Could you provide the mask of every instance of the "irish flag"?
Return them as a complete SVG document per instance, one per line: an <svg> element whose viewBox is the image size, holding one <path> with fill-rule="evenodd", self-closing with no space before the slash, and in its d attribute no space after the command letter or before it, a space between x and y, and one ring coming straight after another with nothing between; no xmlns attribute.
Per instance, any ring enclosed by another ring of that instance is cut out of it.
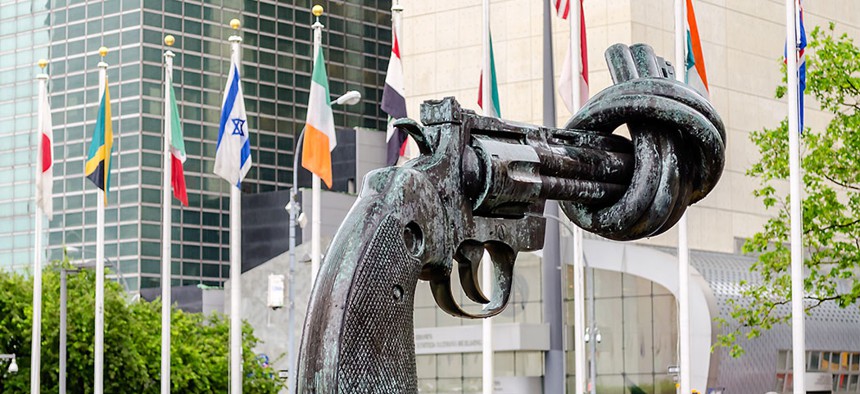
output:
<svg viewBox="0 0 860 394"><path fill-rule="evenodd" d="M337 144L328 83L321 46L315 57L303 143L302 166L321 178L328 187L332 188L332 177L331 152Z"/></svg>
<svg viewBox="0 0 860 394"><path fill-rule="evenodd" d="M181 124L178 114L179 113L175 99L175 95L171 78L168 83L169 88L168 90L171 118L168 124L169 130L165 131L169 137L171 157L171 183L174 195L184 206L188 206L188 198L187 194L183 168L183 164L186 160L186 154Z"/></svg>
<svg viewBox="0 0 860 394"><path fill-rule="evenodd" d="M686 0L687 18L687 45L686 68L686 82L697 91L705 97L709 99L709 87L705 68L705 64L696 21L692 0Z"/></svg>

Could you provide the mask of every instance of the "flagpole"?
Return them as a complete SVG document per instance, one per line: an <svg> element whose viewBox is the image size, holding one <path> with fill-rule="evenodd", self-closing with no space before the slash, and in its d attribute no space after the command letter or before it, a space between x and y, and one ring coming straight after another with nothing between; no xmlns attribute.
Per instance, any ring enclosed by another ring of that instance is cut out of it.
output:
<svg viewBox="0 0 860 394"><path fill-rule="evenodd" d="M395 0L393 4L391 9L393 26L395 27L398 36L398 40L402 40L402 37L404 37L404 34L402 26L402 13L404 9L399 0Z"/></svg>
<svg viewBox="0 0 860 394"><path fill-rule="evenodd" d="M320 207L321 203L321 180L319 176L312 172L312 209L311 214L312 228L311 251L312 273L311 271L312 285L315 281L320 267L321 255L321 211ZM316 63L317 58L321 45L321 30L324 26L319 19L323 11L322 7L315 6L312 11L317 21L312 25L313 33L313 62Z"/></svg>
<svg viewBox="0 0 860 394"><path fill-rule="evenodd" d="M234 184L229 187L231 191L230 202L230 276L231 280L230 311L230 394L240 394L242 390L241 354L242 350L241 335L241 256L241 190ZM228 38L231 45L231 62L237 65L241 64L241 52L240 45L243 38L235 34ZM229 24L234 30L238 30L241 22L237 19L232 19Z"/></svg>
<svg viewBox="0 0 860 394"><path fill-rule="evenodd" d="M691 381L690 327L689 292L689 251L687 233L687 216L685 212L678 223L678 270L679 282L678 297L679 319L679 362L680 366L679 379L681 393L690 393L692 388ZM685 0L675 0L675 76L678 81L684 83L686 78L686 38L685 15Z"/></svg>
<svg viewBox="0 0 860 394"><path fill-rule="evenodd" d="M482 81L482 93L483 112L485 116L498 116L494 112L494 103L492 99L492 88L491 84L492 70L490 52L490 19L489 0L483 0L483 12ZM494 367L492 318L484 318L482 324L482 394L492 394L494 390ZM481 264L482 270L482 289L488 298L492 298L492 261L488 253L484 251Z"/></svg>
<svg viewBox="0 0 860 394"><path fill-rule="evenodd" d="M105 266L104 262L105 254L105 218L104 214L105 208L105 190L97 187L97 221L96 244L96 274L95 307L94 384L94 394L103 394L104 341L104 286ZM98 63L99 73L99 98L103 97L105 93L106 81L106 71L108 64L103 60L109 50L105 46L98 48L102 60ZM105 172L110 171L107 165L109 157L105 157ZM106 150L106 156L112 152ZM105 182L108 176L105 175Z"/></svg>
<svg viewBox="0 0 860 394"><path fill-rule="evenodd" d="M542 287L544 322L549 324L549 349L544 353L545 372L544 393L566 393L565 333L564 320L565 311L564 304L564 276L566 272L561 261L559 222L546 222L546 229L543 253L542 276ZM555 127L556 121L554 90L554 76L552 42L551 4L544 0L542 33L543 53L542 82L543 108L542 112L544 127ZM548 200L543 214L555 216L559 216L559 206L557 201Z"/></svg>
<svg viewBox="0 0 860 394"><path fill-rule="evenodd" d="M789 160L790 172L790 210L791 270L792 341L793 369L793 394L800 394L805 392L806 353L803 296L803 280L802 230L801 179L799 149L799 98L797 56L797 5L796 0L786 0L786 46L792 46L792 53L786 53L787 68L788 106Z"/></svg>
<svg viewBox="0 0 860 394"><path fill-rule="evenodd" d="M172 250L171 245L172 239L172 199L170 194L171 186L171 129L172 109L170 104L172 88L173 62L175 54L169 49L164 52L165 66L164 101L164 139L162 193L162 264L161 293L162 311L161 334L161 394L170 393L171 355L171 266ZM169 47L173 46L175 39L172 35L167 35L163 41Z"/></svg>
<svg viewBox="0 0 860 394"><path fill-rule="evenodd" d="M575 393L580 394L585 392L585 355L584 332L585 318L584 285L584 267L583 230L576 225L573 232L574 300L574 343ZM581 86L582 61L581 46L581 0L570 0L571 11L568 17L570 23L571 95L572 111L574 115L582 107Z"/></svg>
<svg viewBox="0 0 860 394"><path fill-rule="evenodd" d="M289 300L288 311L288 347L287 354L289 366L288 369L288 383L287 381L288 394L296 394L296 378L297 356L295 352L295 281L296 255L295 257L296 239L296 221L299 210L297 198L298 182L298 154L302 143L303 129L297 140L294 152L292 185L290 191L290 199L287 208L289 212L289 241L288 296Z"/></svg>
<svg viewBox="0 0 860 394"><path fill-rule="evenodd" d="M35 208L35 231L34 248L35 252L33 274L33 307L31 373L31 393L36 394L40 392L41 323L42 291L42 264L43 212L40 202L36 195ZM41 147L43 130L46 126L42 120L51 113L45 114L49 109L44 107L43 103L47 102L47 83L49 76L44 72L49 61L42 59L37 62L42 71L37 75L39 100L37 128L36 132L37 138L37 145ZM37 154L35 169L37 180L41 179L42 167L40 150ZM45 203L52 203L50 200Z"/></svg>

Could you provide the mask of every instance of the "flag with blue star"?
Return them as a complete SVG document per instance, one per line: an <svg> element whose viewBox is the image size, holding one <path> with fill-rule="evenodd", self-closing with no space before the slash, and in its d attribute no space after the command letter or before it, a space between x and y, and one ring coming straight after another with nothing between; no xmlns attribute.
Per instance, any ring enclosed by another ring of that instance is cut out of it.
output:
<svg viewBox="0 0 860 394"><path fill-rule="evenodd" d="M238 55L234 53L231 60L231 65L225 90L220 121L214 169L214 173L222 177L235 187L240 188L243 179L250 169L252 163L246 113L240 78Z"/></svg>
<svg viewBox="0 0 860 394"><path fill-rule="evenodd" d="M234 127L232 134L233 135L245 136L243 129L244 125L246 121L242 119L234 118L236 119L232 119L232 120Z"/></svg>

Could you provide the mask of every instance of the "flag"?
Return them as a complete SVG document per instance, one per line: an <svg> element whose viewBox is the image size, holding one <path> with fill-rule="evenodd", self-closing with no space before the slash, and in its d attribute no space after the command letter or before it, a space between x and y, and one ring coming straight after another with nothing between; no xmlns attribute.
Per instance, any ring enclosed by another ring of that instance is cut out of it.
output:
<svg viewBox="0 0 860 394"><path fill-rule="evenodd" d="M337 144L328 83L321 45L317 52L314 63L303 143L302 166L318 176L326 183L327 187L332 188L331 152Z"/></svg>
<svg viewBox="0 0 860 394"><path fill-rule="evenodd" d="M104 92L101 98L96 124L85 167L85 171L86 175L96 186L104 191L104 201L107 203L110 181L111 158L113 138L109 89L107 77L105 77L104 84Z"/></svg>
<svg viewBox="0 0 860 394"><path fill-rule="evenodd" d="M181 201L184 206L188 206L188 199L183 168L183 164L186 160L186 155L183 135L178 114L178 108L175 99L175 92L172 85L172 77L168 81L168 90L171 120L167 123L168 129L165 134L169 136L171 159L171 183L174 196Z"/></svg>
<svg viewBox="0 0 860 394"><path fill-rule="evenodd" d="M556 10L558 16L565 20L568 18L570 10L570 0L550 0L551 4L553 4Z"/></svg>
<svg viewBox="0 0 860 394"><path fill-rule="evenodd" d="M796 35L795 49L797 58L798 88L798 104L799 130L802 133L804 129L804 94L806 86L806 67L805 50L807 43L805 28L803 24L803 10L801 0L796 0L795 4L796 10L796 26L795 37ZM787 65L787 58L785 62Z"/></svg>
<svg viewBox="0 0 860 394"><path fill-rule="evenodd" d="M219 132L216 150L214 173L220 176L238 188L251 167L252 163L247 121L239 69L238 52L231 57L231 65L225 90L219 127Z"/></svg>
<svg viewBox="0 0 860 394"><path fill-rule="evenodd" d="M490 35L489 40L489 51L490 73L490 96L492 104L491 107L491 116L496 117L501 117L500 110L500 105L497 76L494 60L494 56L491 33L487 33ZM480 77L478 97L478 106L483 109L483 74L484 70L482 69Z"/></svg>
<svg viewBox="0 0 860 394"><path fill-rule="evenodd" d="M387 133L386 137L387 141L387 165L390 166L396 165L399 157L404 156L407 140L407 135L404 131L393 128L393 121L407 116L403 79L403 73L398 39L395 25L392 30L393 39L392 44L392 50L385 81L382 97L381 109L389 115Z"/></svg>
<svg viewBox="0 0 860 394"><path fill-rule="evenodd" d="M706 73L703 55L697 24L693 7L692 0L686 0L687 15L686 38L687 45L686 52L686 67L685 81L689 85L703 96L709 99L709 86Z"/></svg>
<svg viewBox="0 0 860 394"><path fill-rule="evenodd" d="M53 192L53 148L52 144L53 138L51 112L48 100L47 83L41 83L39 95L40 94L38 127L39 131L39 145L37 166L39 166L36 177L36 204L41 208L43 213L51 220L53 216L53 206L52 202Z"/></svg>
<svg viewBox="0 0 860 394"><path fill-rule="evenodd" d="M584 13L582 9L582 0L580 0L580 71L579 75L580 81L580 103L585 103L589 97L588 74L588 62L586 32ZM571 113L574 113L572 91L572 53L568 45L568 51L563 64L561 76L558 87L558 91L565 105ZM562 18L566 19L568 15L568 11L563 13ZM570 0L566 0L568 10L570 6Z"/></svg>

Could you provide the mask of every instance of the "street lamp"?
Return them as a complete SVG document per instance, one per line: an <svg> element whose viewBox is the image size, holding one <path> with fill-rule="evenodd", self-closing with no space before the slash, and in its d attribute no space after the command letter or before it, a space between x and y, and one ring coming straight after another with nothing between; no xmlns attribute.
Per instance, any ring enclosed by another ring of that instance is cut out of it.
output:
<svg viewBox="0 0 860 394"><path fill-rule="evenodd" d="M296 262L295 249L296 245L295 234L295 229L300 212L300 208L296 199L297 195L298 173L298 153L301 149L305 129L303 128L299 135L294 152L293 173L293 178L290 192L289 201L285 208L289 213L289 264L288 287L289 308L288 317L288 339L289 375L288 385L291 393L295 392L296 380L296 370L295 339L294 329L295 321L294 286L295 282L294 277ZM352 90L347 92L335 100L332 104L345 105L355 105L360 101L361 96L360 92ZM304 213L301 213L303 223L307 221L304 217Z"/></svg>
<svg viewBox="0 0 860 394"><path fill-rule="evenodd" d="M16 361L16 354L0 354L0 360L11 360L11 361L8 367L5 371L0 370L0 391L4 391L4 381L7 375L17 373L19 369L18 365Z"/></svg>
<svg viewBox="0 0 860 394"><path fill-rule="evenodd" d="M66 394L66 375L67 353L67 280L68 274L77 274L88 268L95 268L96 265L94 261L80 263L71 268L60 267L60 306L59 351L59 394ZM111 267L117 266L107 258L106 266Z"/></svg>
<svg viewBox="0 0 860 394"><path fill-rule="evenodd" d="M345 105L353 105L358 104L361 99L361 94L357 91L353 90L347 92L341 96L336 99L332 104Z"/></svg>
<svg viewBox="0 0 860 394"><path fill-rule="evenodd" d="M19 368L16 361L16 355L14 354L0 354L0 361L5 359L12 360L7 369L7 372L11 374L17 373L19 370Z"/></svg>

